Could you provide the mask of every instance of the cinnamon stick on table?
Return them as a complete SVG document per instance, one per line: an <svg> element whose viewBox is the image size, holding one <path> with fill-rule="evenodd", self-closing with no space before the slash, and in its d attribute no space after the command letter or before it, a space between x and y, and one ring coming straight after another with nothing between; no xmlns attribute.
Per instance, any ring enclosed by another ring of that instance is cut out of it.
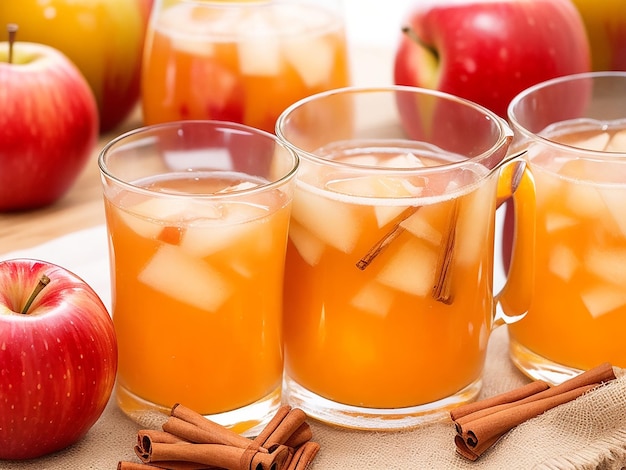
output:
<svg viewBox="0 0 626 470"><path fill-rule="evenodd" d="M309 465L319 450L319 444L311 442L312 434L310 427L306 421L307 416L302 410L286 405L282 406L258 436L253 440L242 436L206 418L200 414L177 403L172 409L170 416L163 425L161 430L139 430L134 450L141 463L119 462L118 470L133 470L141 468L157 468L175 470L221 469L230 470L305 470Z"/></svg>
<svg viewBox="0 0 626 470"><path fill-rule="evenodd" d="M567 403L603 383L615 379L615 374L612 366L608 363L604 363L596 367L580 374L558 385L551 387L541 381L537 381L515 390L481 401L459 407L451 412L451 416L455 424L457 434L455 441L458 453L471 460L475 460L507 432L519 424L561 404Z"/></svg>

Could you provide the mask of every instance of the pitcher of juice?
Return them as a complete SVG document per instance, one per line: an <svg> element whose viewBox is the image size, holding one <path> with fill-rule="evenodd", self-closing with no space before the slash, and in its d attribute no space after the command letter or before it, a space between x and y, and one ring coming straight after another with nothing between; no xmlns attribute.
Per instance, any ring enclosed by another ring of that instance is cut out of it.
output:
<svg viewBox="0 0 626 470"><path fill-rule="evenodd" d="M518 274L530 272L516 265L500 298L493 293L494 233L496 206L519 185L527 185L522 161L506 153L512 134L506 123L493 113L469 101L428 90L406 87L344 88L315 95L292 105L278 119L276 135L301 157L289 231L284 294L285 382L286 400L316 418L342 426L364 429L401 429L442 418L451 407L473 399L479 392L489 333L497 322L496 305L506 302L510 320L525 313L525 299L519 298L508 304L507 290L525 284ZM528 249L522 245L533 236L521 236L515 249Z"/></svg>
<svg viewBox="0 0 626 470"><path fill-rule="evenodd" d="M215 119L242 123L271 132L281 111L293 102L311 94L349 84L349 66L342 0L245 0L223 1L156 0L146 40L142 74L142 93L143 115L146 124L183 119Z"/></svg>
<svg viewBox="0 0 626 470"><path fill-rule="evenodd" d="M522 92L510 103L509 116L516 137L515 148L527 148L528 168L535 182L536 212L534 221L521 219L520 224L536 223L535 249L524 254L534 265L533 299L526 318L509 327L511 356L515 364L529 376L557 383L605 361L626 368L626 343L623 338L626 327L626 72L598 72L568 76L541 83ZM519 200L525 199L523 188Z"/></svg>

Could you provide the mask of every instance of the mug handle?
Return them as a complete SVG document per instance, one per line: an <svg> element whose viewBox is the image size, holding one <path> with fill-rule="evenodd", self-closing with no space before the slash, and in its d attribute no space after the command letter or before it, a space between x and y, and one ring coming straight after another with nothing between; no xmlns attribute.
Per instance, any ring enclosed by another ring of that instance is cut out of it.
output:
<svg viewBox="0 0 626 470"><path fill-rule="evenodd" d="M527 313L532 301L534 280L535 223L536 197L534 180L529 170L524 156L527 152L523 151L507 158L500 172L498 184L498 206L511 197L515 208L514 229L511 260L505 284L495 296L495 311L493 327L514 323L522 319Z"/></svg>

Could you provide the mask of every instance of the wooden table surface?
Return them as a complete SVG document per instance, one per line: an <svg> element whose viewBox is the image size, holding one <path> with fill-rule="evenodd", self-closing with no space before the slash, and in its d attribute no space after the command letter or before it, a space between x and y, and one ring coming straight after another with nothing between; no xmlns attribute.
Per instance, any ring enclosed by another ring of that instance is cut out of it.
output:
<svg viewBox="0 0 626 470"><path fill-rule="evenodd" d="M68 193L53 205L35 210L12 213L0 213L0 253L4 253L33 246L71 232L105 223L104 210L99 170L97 162L99 152L108 141L120 134L141 125L141 116L138 108L126 121L113 131L101 135L92 153L81 174Z"/></svg>

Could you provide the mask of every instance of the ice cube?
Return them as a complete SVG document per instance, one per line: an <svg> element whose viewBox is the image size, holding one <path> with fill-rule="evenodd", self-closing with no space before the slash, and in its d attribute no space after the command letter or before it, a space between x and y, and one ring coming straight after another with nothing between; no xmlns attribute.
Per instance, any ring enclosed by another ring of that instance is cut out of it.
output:
<svg viewBox="0 0 626 470"><path fill-rule="evenodd" d="M375 155L371 154L356 154L358 155L353 155L342 158L342 162L354 165L369 166L374 166L379 163L379 159Z"/></svg>
<svg viewBox="0 0 626 470"><path fill-rule="evenodd" d="M581 294L582 301L593 318L597 318L601 316L614 311L617 309L626 307L626 291L623 286L596 285L585 289Z"/></svg>
<svg viewBox="0 0 626 470"><path fill-rule="evenodd" d="M289 238L304 261L311 266L316 266L320 260L325 248L325 244L298 223L293 220L290 222L289 233Z"/></svg>
<svg viewBox="0 0 626 470"><path fill-rule="evenodd" d="M426 166L422 160L414 154L409 152L409 153L400 154L389 159L381 161L381 165L385 167L392 168L418 168Z"/></svg>
<svg viewBox="0 0 626 470"><path fill-rule="evenodd" d="M259 186L260 184L248 181L245 181L223 188L215 193L229 193L238 191L242 191L254 188Z"/></svg>
<svg viewBox="0 0 626 470"><path fill-rule="evenodd" d="M207 21L212 21L211 11L205 8L182 4L167 9L167 14L160 16L157 24L156 29L166 36L169 36L173 49L195 56L204 57L209 57L214 55L215 47L213 43L205 39L207 32Z"/></svg>
<svg viewBox="0 0 626 470"><path fill-rule="evenodd" d="M345 253L350 253L354 248L361 231L360 219L351 206L343 202L329 199L320 195L300 190L295 193L292 208L292 219L299 223L312 234L323 242Z"/></svg>
<svg viewBox="0 0 626 470"><path fill-rule="evenodd" d="M171 245L162 245L139 274L139 281L151 287L157 291L180 302L202 310L214 312L221 307L226 300L230 297L233 291L232 286L221 276L219 272L203 261L188 254L178 247Z"/></svg>
<svg viewBox="0 0 626 470"><path fill-rule="evenodd" d="M417 191L406 179L400 177L384 176L364 176L330 181L325 185L329 190L346 194L357 196L383 198L398 198L414 196Z"/></svg>
<svg viewBox="0 0 626 470"><path fill-rule="evenodd" d="M608 133L602 132L583 139L569 141L569 145L571 145L583 149L595 151L605 151L609 142L610 137Z"/></svg>
<svg viewBox="0 0 626 470"><path fill-rule="evenodd" d="M575 253L567 246L559 244L553 247L550 253L548 270L564 281L569 281L574 274L580 263Z"/></svg>
<svg viewBox="0 0 626 470"><path fill-rule="evenodd" d="M599 190L602 197L612 219L616 224L622 236L626 239L626 191L621 187L607 187Z"/></svg>
<svg viewBox="0 0 626 470"><path fill-rule="evenodd" d="M437 251L415 239L411 239L402 246L385 264L377 276L377 280L381 283L396 290L417 296L423 297L427 295L431 292L433 287L438 258Z"/></svg>
<svg viewBox="0 0 626 470"><path fill-rule="evenodd" d="M395 206L375 205L374 210L378 228L383 227L399 216L403 212L408 208L405 206Z"/></svg>
<svg viewBox="0 0 626 470"><path fill-rule="evenodd" d="M458 216L456 226L455 251L454 257L461 264L474 266L481 261L490 240L490 232L493 228L493 217L496 199L495 186L488 184L483 184L474 191L458 200Z"/></svg>
<svg viewBox="0 0 626 470"><path fill-rule="evenodd" d="M551 212L546 214L546 229L548 233L552 233L556 231L572 227L578 224L578 220L569 216L553 212Z"/></svg>
<svg viewBox="0 0 626 470"><path fill-rule="evenodd" d="M188 227L180 242L181 248L190 254L199 257L205 257L231 246L238 244L254 244L254 239L262 237L263 225L254 220L265 217L268 213L267 208L251 204L241 203L225 203L221 205L222 217L218 219L200 218L192 222Z"/></svg>
<svg viewBox="0 0 626 470"><path fill-rule="evenodd" d="M626 249L601 249L593 248L588 251L584 257L585 267L588 271L606 282L620 286L626 291Z"/></svg>
<svg viewBox="0 0 626 470"><path fill-rule="evenodd" d="M150 198L127 208L127 211L120 211L121 218L126 225L137 234L144 238L157 239L167 225L180 221L181 215L185 212L187 203L180 200L161 198Z"/></svg>
<svg viewBox="0 0 626 470"><path fill-rule="evenodd" d="M185 53L194 56L194 57L207 58L211 57L215 55L215 45L202 39L195 39L191 36L174 34L171 37L172 48L177 51Z"/></svg>
<svg viewBox="0 0 626 470"><path fill-rule="evenodd" d="M565 195L564 193L566 207L575 215L588 218L599 218L604 212L605 204L597 188L590 184L578 183L568 184Z"/></svg>
<svg viewBox="0 0 626 470"><path fill-rule="evenodd" d="M290 36L284 40L282 46L286 60L293 66L308 88L319 87L329 81L332 75L335 61L335 44L328 37L322 37L312 34L306 34L299 36Z"/></svg>
<svg viewBox="0 0 626 470"><path fill-rule="evenodd" d="M626 130L622 130L613 135L606 148L606 151L613 152L626 153Z"/></svg>
<svg viewBox="0 0 626 470"><path fill-rule="evenodd" d="M440 245L442 238L442 233L431 224L428 217L430 207L422 207L406 219L401 222L400 225L412 234L422 240L423 240L436 247Z"/></svg>
<svg viewBox="0 0 626 470"><path fill-rule="evenodd" d="M393 291L386 287L374 281L371 281L362 287L356 295L351 299L350 304L360 310L382 317L384 317L388 314L393 302L395 296Z"/></svg>
<svg viewBox="0 0 626 470"><path fill-rule="evenodd" d="M266 76L277 77L280 73L283 60L280 41L271 23L264 12L260 12L256 14L251 13L241 20L238 30L246 32L244 36L238 43L238 58L239 68L242 74L252 76Z"/></svg>

